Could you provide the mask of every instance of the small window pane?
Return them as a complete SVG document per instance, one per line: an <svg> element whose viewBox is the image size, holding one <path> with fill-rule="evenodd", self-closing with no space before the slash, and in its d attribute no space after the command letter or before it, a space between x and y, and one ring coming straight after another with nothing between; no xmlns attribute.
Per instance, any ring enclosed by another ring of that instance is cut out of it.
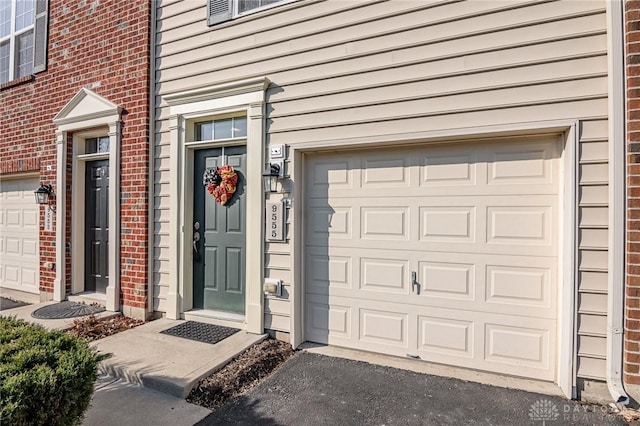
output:
<svg viewBox="0 0 640 426"><path fill-rule="evenodd" d="M9 68L10 64L9 57L9 53L10 51L8 42L0 45L0 83L3 83L9 81Z"/></svg>
<svg viewBox="0 0 640 426"><path fill-rule="evenodd" d="M0 1L0 37L3 37L9 35L11 28L11 1Z"/></svg>
<svg viewBox="0 0 640 426"><path fill-rule="evenodd" d="M17 64L18 66L18 70L17 77L21 77L32 74L33 68L33 50L34 46L33 33L34 32L30 31L18 37L18 60Z"/></svg>
<svg viewBox="0 0 640 426"><path fill-rule="evenodd" d="M238 0L238 13L242 13L254 9L279 2L283 0Z"/></svg>
<svg viewBox="0 0 640 426"><path fill-rule="evenodd" d="M17 0L16 5L15 31L18 31L27 27L34 24L34 0Z"/></svg>
<svg viewBox="0 0 640 426"><path fill-rule="evenodd" d="M237 117L233 119L233 137L246 137L247 133L247 122L246 117Z"/></svg>
<svg viewBox="0 0 640 426"><path fill-rule="evenodd" d="M213 122L202 122L200 123L196 123L195 128L195 141L200 141L213 140Z"/></svg>
<svg viewBox="0 0 640 426"><path fill-rule="evenodd" d="M226 119L224 120L218 120L214 121L214 139L224 139L232 137L232 119Z"/></svg>
<svg viewBox="0 0 640 426"><path fill-rule="evenodd" d="M109 152L110 145L110 141L109 137L101 137L97 138L89 138L85 140L85 154L105 153Z"/></svg>
<svg viewBox="0 0 640 426"><path fill-rule="evenodd" d="M94 153L96 153L97 149L97 138L91 138L85 140L85 153L89 154Z"/></svg>
<svg viewBox="0 0 640 426"><path fill-rule="evenodd" d="M98 138L98 147L97 152L100 153L105 153L109 152L110 145L110 141L109 137L100 137L102 138Z"/></svg>

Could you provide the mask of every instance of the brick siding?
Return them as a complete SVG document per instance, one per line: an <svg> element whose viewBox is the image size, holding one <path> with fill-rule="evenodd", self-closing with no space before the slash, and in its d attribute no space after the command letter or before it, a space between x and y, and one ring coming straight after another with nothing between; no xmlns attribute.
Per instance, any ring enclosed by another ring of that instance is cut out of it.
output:
<svg viewBox="0 0 640 426"><path fill-rule="evenodd" d="M120 260L122 303L127 306L145 308L150 299L147 271L149 249L147 241L149 140L149 41L151 2L142 0L127 1L107 0L100 1L50 0L49 12L48 69L34 76L0 86L0 174L39 170L41 182L52 183L56 192L61 191L56 186L56 139L53 118L81 88L86 87L123 108L121 156L121 256ZM43 262L56 262L55 232L46 232L41 225L40 238L40 290L52 294L55 271L43 269ZM71 193L71 173L68 169L66 210L70 213ZM70 251L65 247L67 263L67 292L70 292ZM67 214L67 241L70 241L71 217ZM44 206L40 212L41 224L44 222Z"/></svg>
<svg viewBox="0 0 640 426"><path fill-rule="evenodd" d="M624 364L624 382L633 385L640 385L640 1L625 1L625 33L627 89L627 225L626 294Z"/></svg>

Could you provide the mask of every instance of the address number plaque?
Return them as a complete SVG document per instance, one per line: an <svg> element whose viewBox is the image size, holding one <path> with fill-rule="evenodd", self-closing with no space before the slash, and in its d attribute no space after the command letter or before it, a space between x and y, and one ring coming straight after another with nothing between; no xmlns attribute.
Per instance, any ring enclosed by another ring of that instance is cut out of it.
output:
<svg viewBox="0 0 640 426"><path fill-rule="evenodd" d="M278 241L282 242L285 241L285 212L284 201L279 201L277 202L266 202L266 223L267 221L266 238L267 241Z"/></svg>

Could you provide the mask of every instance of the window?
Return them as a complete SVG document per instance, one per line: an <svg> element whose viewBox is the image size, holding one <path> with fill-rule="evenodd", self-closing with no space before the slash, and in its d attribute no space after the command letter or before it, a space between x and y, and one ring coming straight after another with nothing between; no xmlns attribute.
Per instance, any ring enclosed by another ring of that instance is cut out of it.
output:
<svg viewBox="0 0 640 426"><path fill-rule="evenodd" d="M95 154L108 153L110 148L110 141L109 137L100 137L96 138L89 138L85 140L85 154Z"/></svg>
<svg viewBox="0 0 640 426"><path fill-rule="evenodd" d="M208 24L212 25L230 20L235 17L265 9L275 5L293 1L295 0L208 0Z"/></svg>
<svg viewBox="0 0 640 426"><path fill-rule="evenodd" d="M0 0L0 84L42 71L46 68L47 16L48 0Z"/></svg>
<svg viewBox="0 0 640 426"><path fill-rule="evenodd" d="M210 121L206 121L195 123L195 141L204 141L224 139L246 137L247 135L247 122L246 117L235 117L231 118Z"/></svg>

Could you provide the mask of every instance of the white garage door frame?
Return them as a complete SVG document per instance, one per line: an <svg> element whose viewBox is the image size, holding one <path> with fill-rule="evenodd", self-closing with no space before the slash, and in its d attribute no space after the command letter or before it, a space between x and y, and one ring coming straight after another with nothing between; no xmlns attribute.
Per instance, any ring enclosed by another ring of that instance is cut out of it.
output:
<svg viewBox="0 0 640 426"><path fill-rule="evenodd" d="M329 150L334 151L372 147L386 148L414 144L422 145L432 143L472 141L496 137L530 136L541 135L561 135L560 188L561 193L559 219L560 231L559 274L557 332L558 339L555 359L557 364L556 383L568 398L576 398L575 379L575 316L577 264L576 260L577 246L577 156L578 138L577 134L578 122L574 120L560 120L506 125L467 128L441 131L384 135L373 137L310 142L290 146L293 163L292 180L296 182L293 194L293 213L292 230L294 236L291 249L293 256L292 268L293 286L291 293L292 306L291 319L291 342L294 348L305 341L305 273L304 269L305 249L304 221L305 153Z"/></svg>

